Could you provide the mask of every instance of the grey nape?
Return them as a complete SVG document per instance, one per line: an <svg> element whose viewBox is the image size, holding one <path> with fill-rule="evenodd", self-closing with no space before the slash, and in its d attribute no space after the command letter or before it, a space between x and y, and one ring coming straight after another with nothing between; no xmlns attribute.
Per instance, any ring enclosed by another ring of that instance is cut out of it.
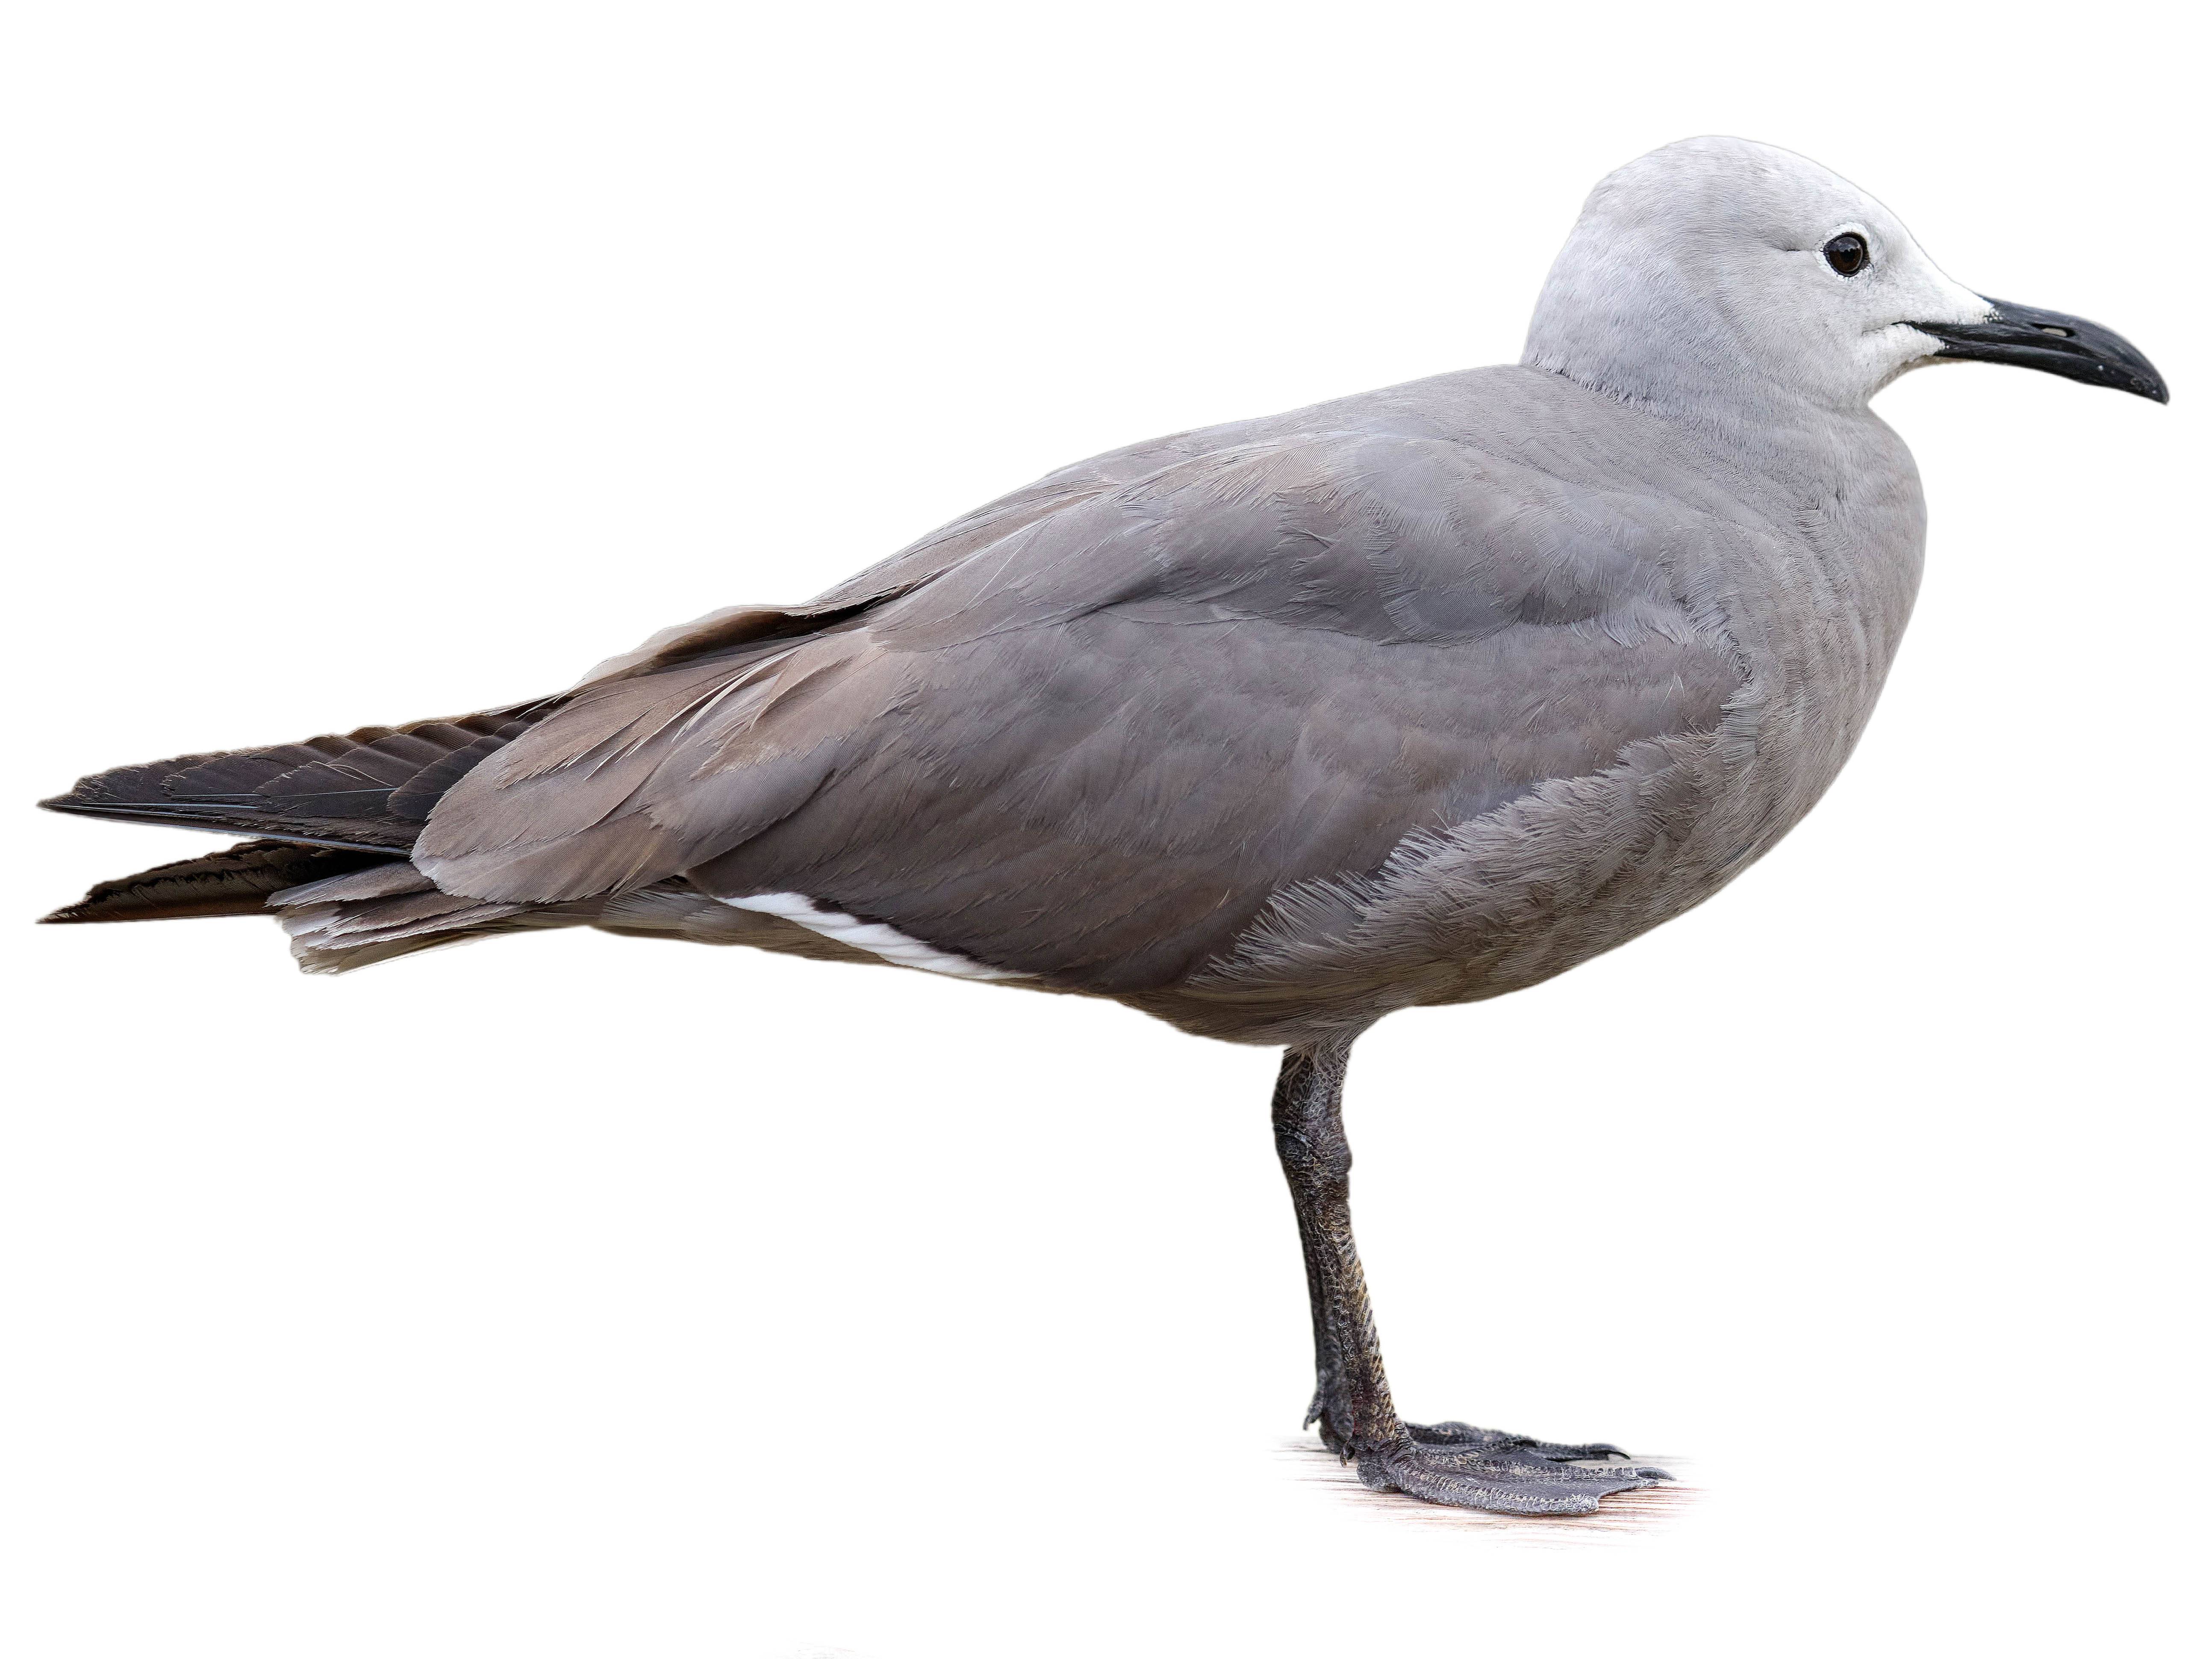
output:
<svg viewBox="0 0 2212 1659"><path fill-rule="evenodd" d="M64 811L247 834L243 845L99 885L58 922L273 913L308 970L336 972L474 937L572 927L950 975L1026 990L1113 999L1202 1036L1287 1048L1274 1121L1310 1272L1319 1378L1311 1419L1367 1482L1445 1504L1566 1515L1664 1477L1601 1447L1396 1418L1351 1235L1340 1095L1352 1039L1395 1009L1486 1000L1540 982L1682 914L1741 873L1811 810L1863 732L1905 626L1920 574L1925 516L1912 458L1868 400L1901 373L1945 361L2008 362L2165 401L2157 371L2122 337L2081 319L1985 298L1945 276L1881 204L1800 156L1733 138L1673 144L1620 168L1595 189L1539 298L1522 359L1150 441L1067 467L963 517L806 605L738 606L662 634L564 692L463 716L112 769L46 804ZM896 441L857 413L842 453Z"/></svg>

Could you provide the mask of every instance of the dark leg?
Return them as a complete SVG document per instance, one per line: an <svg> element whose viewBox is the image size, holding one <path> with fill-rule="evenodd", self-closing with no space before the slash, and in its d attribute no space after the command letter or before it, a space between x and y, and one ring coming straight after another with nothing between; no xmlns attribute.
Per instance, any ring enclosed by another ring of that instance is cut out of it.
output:
<svg viewBox="0 0 2212 1659"><path fill-rule="evenodd" d="M1619 1462L1602 1468L1577 1468L1574 1461L1625 1456L1609 1444L1559 1445L1454 1422L1429 1425L1402 1424L1392 1401L1350 1220L1347 1186L1352 1156L1341 1124L1340 1104L1351 1039L1286 1051L1273 1103L1276 1146L1292 1194L1307 1269L1316 1343L1317 1386L1306 1423L1319 1422L1324 1443L1358 1468L1364 1484L1440 1503L1513 1514L1592 1513L1607 1494L1650 1486L1667 1478L1663 1471Z"/></svg>

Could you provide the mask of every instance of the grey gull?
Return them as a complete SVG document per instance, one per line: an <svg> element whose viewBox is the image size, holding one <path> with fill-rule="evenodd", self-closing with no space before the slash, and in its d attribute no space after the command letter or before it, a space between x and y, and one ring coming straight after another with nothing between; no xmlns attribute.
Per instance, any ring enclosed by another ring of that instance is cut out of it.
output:
<svg viewBox="0 0 2212 1659"><path fill-rule="evenodd" d="M46 804L59 811L248 834L242 846L101 884L52 921L274 913L307 969L330 972L485 934L577 926L912 969L1122 1002L1197 1035L1286 1048L1273 1112L1309 1272L1318 1378L1307 1419L1371 1486L1479 1510L1570 1515L1666 1477L1609 1447L1401 1420L1391 1401L1349 1218L1340 1095L1352 1042L1393 1009L1488 999L1547 980L1698 904L1775 844L1832 783L1865 727L1905 628L1920 574L1925 521L1913 460L1868 400L1905 371L1955 358L2015 364L2166 401L2157 372L2118 335L2075 317L1982 297L1944 276L1885 208L1830 172L1778 148L1712 137L1668 145L1599 184L1541 290L1522 359L1146 442L1066 467L961 518L806 605L738 606L667 631L562 693L472 714L116 769Z"/></svg>

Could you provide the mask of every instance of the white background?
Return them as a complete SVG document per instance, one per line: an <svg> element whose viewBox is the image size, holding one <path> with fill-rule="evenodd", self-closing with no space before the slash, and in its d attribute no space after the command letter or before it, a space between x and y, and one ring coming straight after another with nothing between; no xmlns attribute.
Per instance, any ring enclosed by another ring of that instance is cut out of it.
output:
<svg viewBox="0 0 2212 1659"><path fill-rule="evenodd" d="M1881 5L1480 9L1456 6L510 7L52 4L19 14L5 52L11 836L12 1101L0 1186L6 1282L4 1646L24 1659L1125 1656L2179 1652L2202 1600L2203 819L2205 332L2199 89L2164 9ZM216 845L203 836L30 815L27 801L97 766L471 708L545 692L659 626L729 602L801 599L975 503L1078 456L1148 435L1517 355L1531 298L1589 185L1643 149L1703 131L1798 148L1881 196L1962 282L2119 326L2179 388L2172 408L1984 366L1911 376L1880 404L1920 456L1934 523L1924 600L1872 734L1832 798L1777 854L1711 905L1626 951L1507 1002L1398 1017L1360 1045L1351 1098L1360 1228L1405 1409L1680 1457L1704 1498L1644 1533L1500 1527L1349 1491L1293 1438L1310 1376L1299 1259L1265 1122L1273 1054L1195 1042L1108 1004L581 933L512 939L311 981L253 921L35 931L19 923L99 879Z"/></svg>

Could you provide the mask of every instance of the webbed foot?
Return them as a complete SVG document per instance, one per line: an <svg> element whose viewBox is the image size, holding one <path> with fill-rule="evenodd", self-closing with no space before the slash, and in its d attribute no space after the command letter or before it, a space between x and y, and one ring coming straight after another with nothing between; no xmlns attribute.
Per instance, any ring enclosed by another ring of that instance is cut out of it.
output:
<svg viewBox="0 0 2212 1659"><path fill-rule="evenodd" d="M1672 1479L1664 1469L1629 1462L1618 1448L1605 1443L1559 1444L1457 1423L1407 1425L1404 1440L1355 1456L1360 1477L1370 1488L1396 1491L1430 1502L1508 1514L1584 1515L1598 1511L1599 1500L1611 1494L1647 1488ZM1608 1458L1625 1460L1600 1467L1583 1467L1584 1462Z"/></svg>
<svg viewBox="0 0 2212 1659"><path fill-rule="evenodd" d="M1364 1447L1330 1430L1328 1413L1318 1413L1325 1439L1346 1461L1355 1463L1363 1483L1371 1489L1398 1492L1430 1502L1507 1514L1568 1516L1595 1513L1605 1496L1656 1486L1672 1479L1665 1469L1631 1462L1620 1448L1606 1443L1559 1443L1461 1423L1404 1424L1401 1433L1376 1446Z"/></svg>

